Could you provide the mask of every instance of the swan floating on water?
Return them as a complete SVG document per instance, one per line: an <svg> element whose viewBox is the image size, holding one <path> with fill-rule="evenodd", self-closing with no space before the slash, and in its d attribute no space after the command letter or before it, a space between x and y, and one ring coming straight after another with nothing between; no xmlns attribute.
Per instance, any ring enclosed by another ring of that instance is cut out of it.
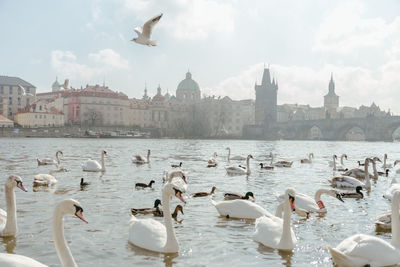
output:
<svg viewBox="0 0 400 267"><path fill-rule="evenodd" d="M60 163L59 155L63 155L63 152L60 150L56 152L56 160L49 158L45 158L41 159L37 158L37 160L38 166L45 165L59 165Z"/></svg>
<svg viewBox="0 0 400 267"><path fill-rule="evenodd" d="M247 174L247 175L251 174L250 166L249 163L250 159L253 159L253 157L252 155L248 155L246 161L246 168L245 168L241 166L231 166L225 167L226 170L228 174L237 175L243 175Z"/></svg>
<svg viewBox="0 0 400 267"><path fill-rule="evenodd" d="M297 239L293 230L290 225L291 210L296 210L295 201L297 197L294 189L290 188L285 191L284 196L284 208L283 206L284 217L283 219L272 215L263 216L258 218L255 223L255 232L253 236L253 240L262 244L265 246L281 250L293 250L297 243Z"/></svg>
<svg viewBox="0 0 400 267"><path fill-rule="evenodd" d="M312 158L314 158L314 154L312 153L311 152L308 156L308 159L306 158L300 160L301 163L312 163Z"/></svg>
<svg viewBox="0 0 400 267"><path fill-rule="evenodd" d="M364 171L365 179L365 184L353 177L347 176L340 176L334 177L330 180L328 180L331 184L333 186L338 187L351 188L355 188L358 186L360 186L365 189L370 190L371 186L369 174L368 170L369 162L370 158L366 158L365 161L365 173Z"/></svg>
<svg viewBox="0 0 400 267"><path fill-rule="evenodd" d="M328 247L333 259L334 263L340 266L382 266L395 265L400 262L400 222L399 213L400 191L396 191L394 194L392 204L392 239L390 243L378 237L362 234L357 234L349 237L344 240L335 248Z"/></svg>
<svg viewBox="0 0 400 267"><path fill-rule="evenodd" d="M28 192L23 185L21 177L17 175L10 175L7 179L5 183L5 195L7 212L1 209L0 210L0 236L4 237L9 236L15 236L17 233L17 220L15 194L14 188L17 187L23 191ZM0 262L1 264L1 259Z"/></svg>
<svg viewBox="0 0 400 267"><path fill-rule="evenodd" d="M75 200L71 199L65 199L58 204L55 209L53 216L53 236L57 254L60 260L62 266L77 267L77 265L73 257L65 239L64 234L64 226L63 216L66 214L72 214L76 216L83 221L87 223L86 219L82 215L83 210L79 202ZM22 255L12 254L0 253L0 266L5 267L45 267L47 266L31 258Z"/></svg>
<svg viewBox="0 0 400 267"><path fill-rule="evenodd" d="M57 183L57 179L53 176L49 174L38 174L34 176L33 186L51 186Z"/></svg>
<svg viewBox="0 0 400 267"><path fill-rule="evenodd" d="M229 155L231 154L231 150L230 147L227 147L226 150L228 150L228 162L231 160L244 160L247 158L239 155L230 157L232 156Z"/></svg>
<svg viewBox="0 0 400 267"><path fill-rule="evenodd" d="M150 152L151 154L150 148L147 152L147 156L146 158L141 155L138 154L133 157L135 158L132 158L132 162L138 164L146 164L150 162Z"/></svg>
<svg viewBox="0 0 400 267"><path fill-rule="evenodd" d="M103 150L101 153L101 165L95 160L90 159L85 162L82 166L83 171L90 172L105 172L106 168L105 167L104 160L104 156L107 155L107 152Z"/></svg>
<svg viewBox="0 0 400 267"><path fill-rule="evenodd" d="M162 200L164 207L164 215L165 225L153 219L139 219L132 215L129 224L129 235L128 239L129 243L147 250L164 253L174 253L179 252L179 245L174 232L172 224L170 206L170 197L175 196L185 203L182 194L185 190L172 182L167 182L164 186L162 192Z"/></svg>

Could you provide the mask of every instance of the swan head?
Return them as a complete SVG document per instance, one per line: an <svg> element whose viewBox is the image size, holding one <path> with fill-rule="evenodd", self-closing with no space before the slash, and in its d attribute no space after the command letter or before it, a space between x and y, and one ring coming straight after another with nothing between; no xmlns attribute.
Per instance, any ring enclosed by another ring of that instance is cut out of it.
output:
<svg viewBox="0 0 400 267"><path fill-rule="evenodd" d="M294 189L292 188L288 188L285 192L285 193L288 197L289 199L289 203L292 210L293 211L295 211L296 210L295 205L295 194L296 194Z"/></svg>
<svg viewBox="0 0 400 267"><path fill-rule="evenodd" d="M337 190L333 189L330 189L332 190L329 190L327 194L338 199L339 201L344 202L343 198L342 200L342 196Z"/></svg>
<svg viewBox="0 0 400 267"><path fill-rule="evenodd" d="M394 166L396 166L396 164L400 163L400 160L396 160L394 163Z"/></svg>
<svg viewBox="0 0 400 267"><path fill-rule="evenodd" d="M343 154L343 156L347 161L348 157L347 159L347 154Z"/></svg>
<svg viewBox="0 0 400 267"><path fill-rule="evenodd" d="M174 196L176 197L184 203L186 203L186 202L182 195L185 190L185 189L174 183L170 182L166 184L165 183L163 190L163 194L167 194L170 196Z"/></svg>
<svg viewBox="0 0 400 267"><path fill-rule="evenodd" d="M388 157L386 153L384 155L384 159L387 159Z"/></svg>
<svg viewBox="0 0 400 267"><path fill-rule="evenodd" d="M372 158L368 159L374 163L377 162L375 161L382 162L379 158L375 156L376 157L374 157L371 159Z"/></svg>
<svg viewBox="0 0 400 267"><path fill-rule="evenodd" d="M312 153L309 154L310 157L314 158L314 154Z"/></svg>
<svg viewBox="0 0 400 267"><path fill-rule="evenodd" d="M230 147L226 147L225 151L226 150L230 150Z"/></svg>
<svg viewBox="0 0 400 267"><path fill-rule="evenodd" d="M250 158L253 159L253 156L252 155L248 155L247 158L250 159Z"/></svg>
<svg viewBox="0 0 400 267"><path fill-rule="evenodd" d="M337 159L337 155L333 155L333 158L336 159Z"/></svg>
<svg viewBox="0 0 400 267"><path fill-rule="evenodd" d="M83 213L83 208L82 208L80 203L77 201L73 199L64 199L56 206L56 210L58 210L63 214L72 214L74 215L83 221L87 223L88 223L84 217L82 213Z"/></svg>
<svg viewBox="0 0 400 267"><path fill-rule="evenodd" d="M102 152L103 155L107 155L107 153L104 149Z"/></svg>
<svg viewBox="0 0 400 267"><path fill-rule="evenodd" d="M211 192L212 195L216 189L215 185L214 187L213 185Z"/></svg>
<svg viewBox="0 0 400 267"><path fill-rule="evenodd" d="M6 184L6 187L10 187L12 188L17 187L21 189L23 191L27 192L27 191L23 185L21 177L17 175L10 175L5 184Z"/></svg>

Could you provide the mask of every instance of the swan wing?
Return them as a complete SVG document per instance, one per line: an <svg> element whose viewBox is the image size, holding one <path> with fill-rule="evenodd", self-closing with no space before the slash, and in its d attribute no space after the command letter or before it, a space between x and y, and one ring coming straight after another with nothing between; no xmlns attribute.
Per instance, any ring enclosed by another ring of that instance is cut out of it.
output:
<svg viewBox="0 0 400 267"><path fill-rule="evenodd" d="M247 158L242 156L237 155L237 156L230 157L230 160L244 160Z"/></svg>
<svg viewBox="0 0 400 267"><path fill-rule="evenodd" d="M353 177L347 176L341 176L339 177L334 177L330 180L331 184L336 186L339 187L348 187L352 188L355 187L360 186L364 187L365 185L361 182Z"/></svg>
<svg viewBox="0 0 400 267"><path fill-rule="evenodd" d="M279 245L282 236L283 230L283 219L273 216L269 217L265 216L256 219L255 226L255 232L253 236L253 240L261 243L265 246L273 248L280 248ZM292 244L289 245L291 246L283 249L293 249L297 242L296 237L291 227Z"/></svg>
<svg viewBox="0 0 400 267"><path fill-rule="evenodd" d="M240 199L236 199L236 200L216 202L211 199L212 204L214 205L221 216L225 216L229 215L229 217L234 218L255 219L265 215L269 217L276 217L270 213L260 206L250 201Z"/></svg>
<svg viewBox="0 0 400 267"><path fill-rule="evenodd" d="M7 212L2 209L0 209L0 232L4 229L6 224L7 218Z"/></svg>
<svg viewBox="0 0 400 267"><path fill-rule="evenodd" d="M385 199L392 200L393 195L395 191L400 189L400 184L392 184L385 192L383 196Z"/></svg>
<svg viewBox="0 0 400 267"><path fill-rule="evenodd" d="M57 181L55 177L49 174L38 174L34 176L34 183L37 183L39 185L51 185L57 183Z"/></svg>
<svg viewBox="0 0 400 267"><path fill-rule="evenodd" d="M47 267L47 265L45 265L31 258L21 255L12 254L0 253L0 266L5 267L19 267L23 266L36 267Z"/></svg>
<svg viewBox="0 0 400 267"><path fill-rule="evenodd" d="M305 194L299 193L296 192L295 202L296 206L296 210L298 208L303 209L307 211L319 211L319 208L317 204L313 198Z"/></svg>
<svg viewBox="0 0 400 267"><path fill-rule="evenodd" d="M82 167L84 171L99 171L101 170L101 166L100 163L95 160L89 159L91 160L88 160L84 163Z"/></svg>
<svg viewBox="0 0 400 267"><path fill-rule="evenodd" d="M343 240L335 249L339 251L343 254L346 255L348 259L353 260L354 263L361 263L361 265L369 264L372 266L379 266L394 265L400 261L400 252L396 250L396 248L389 243L382 239L372 236L361 234L357 234ZM336 258L332 255L334 259L334 263Z"/></svg>
<svg viewBox="0 0 400 267"><path fill-rule="evenodd" d="M153 219L138 219L133 215L129 223L129 242L134 245L152 251L163 252L164 247L166 243L167 237L166 230L165 226L161 223Z"/></svg>
<svg viewBox="0 0 400 267"><path fill-rule="evenodd" d="M237 173L241 174L242 173L246 173L246 169L236 166L230 166L225 168L228 173Z"/></svg>

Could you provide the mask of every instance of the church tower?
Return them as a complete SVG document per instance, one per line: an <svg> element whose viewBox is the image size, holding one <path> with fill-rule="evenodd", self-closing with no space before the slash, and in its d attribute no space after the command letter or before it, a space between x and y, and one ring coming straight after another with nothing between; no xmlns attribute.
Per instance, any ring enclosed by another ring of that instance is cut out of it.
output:
<svg viewBox="0 0 400 267"><path fill-rule="evenodd" d="M255 92L256 96L255 105L255 123L258 125L263 125L267 126L271 123L277 121L277 96L278 84L274 78L272 82L270 72L268 68L264 68L264 70L261 85L255 84Z"/></svg>
<svg viewBox="0 0 400 267"><path fill-rule="evenodd" d="M335 92L335 84L333 80L333 74L331 74L331 78L329 84L329 90L328 94L324 96L324 104L325 110L336 110L339 106L339 97Z"/></svg>

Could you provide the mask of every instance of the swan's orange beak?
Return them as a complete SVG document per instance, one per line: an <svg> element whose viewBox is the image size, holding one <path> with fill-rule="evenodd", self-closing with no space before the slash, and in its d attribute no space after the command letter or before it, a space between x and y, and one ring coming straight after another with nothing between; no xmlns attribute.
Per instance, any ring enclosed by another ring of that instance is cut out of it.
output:
<svg viewBox="0 0 400 267"><path fill-rule="evenodd" d="M87 223L88 223L86 219L84 217L82 213L82 210L79 210L74 214L83 221Z"/></svg>
<svg viewBox="0 0 400 267"><path fill-rule="evenodd" d="M295 198L294 197L289 195L289 201L292 211L295 211L296 210L295 205Z"/></svg>
<svg viewBox="0 0 400 267"><path fill-rule="evenodd" d="M182 196L180 191L177 191L175 195L175 196L181 200L182 202L186 204L186 202L184 198Z"/></svg>
<svg viewBox="0 0 400 267"><path fill-rule="evenodd" d="M27 192L27 191L23 185L21 181L18 181L17 183L17 187L21 189L23 191Z"/></svg>

